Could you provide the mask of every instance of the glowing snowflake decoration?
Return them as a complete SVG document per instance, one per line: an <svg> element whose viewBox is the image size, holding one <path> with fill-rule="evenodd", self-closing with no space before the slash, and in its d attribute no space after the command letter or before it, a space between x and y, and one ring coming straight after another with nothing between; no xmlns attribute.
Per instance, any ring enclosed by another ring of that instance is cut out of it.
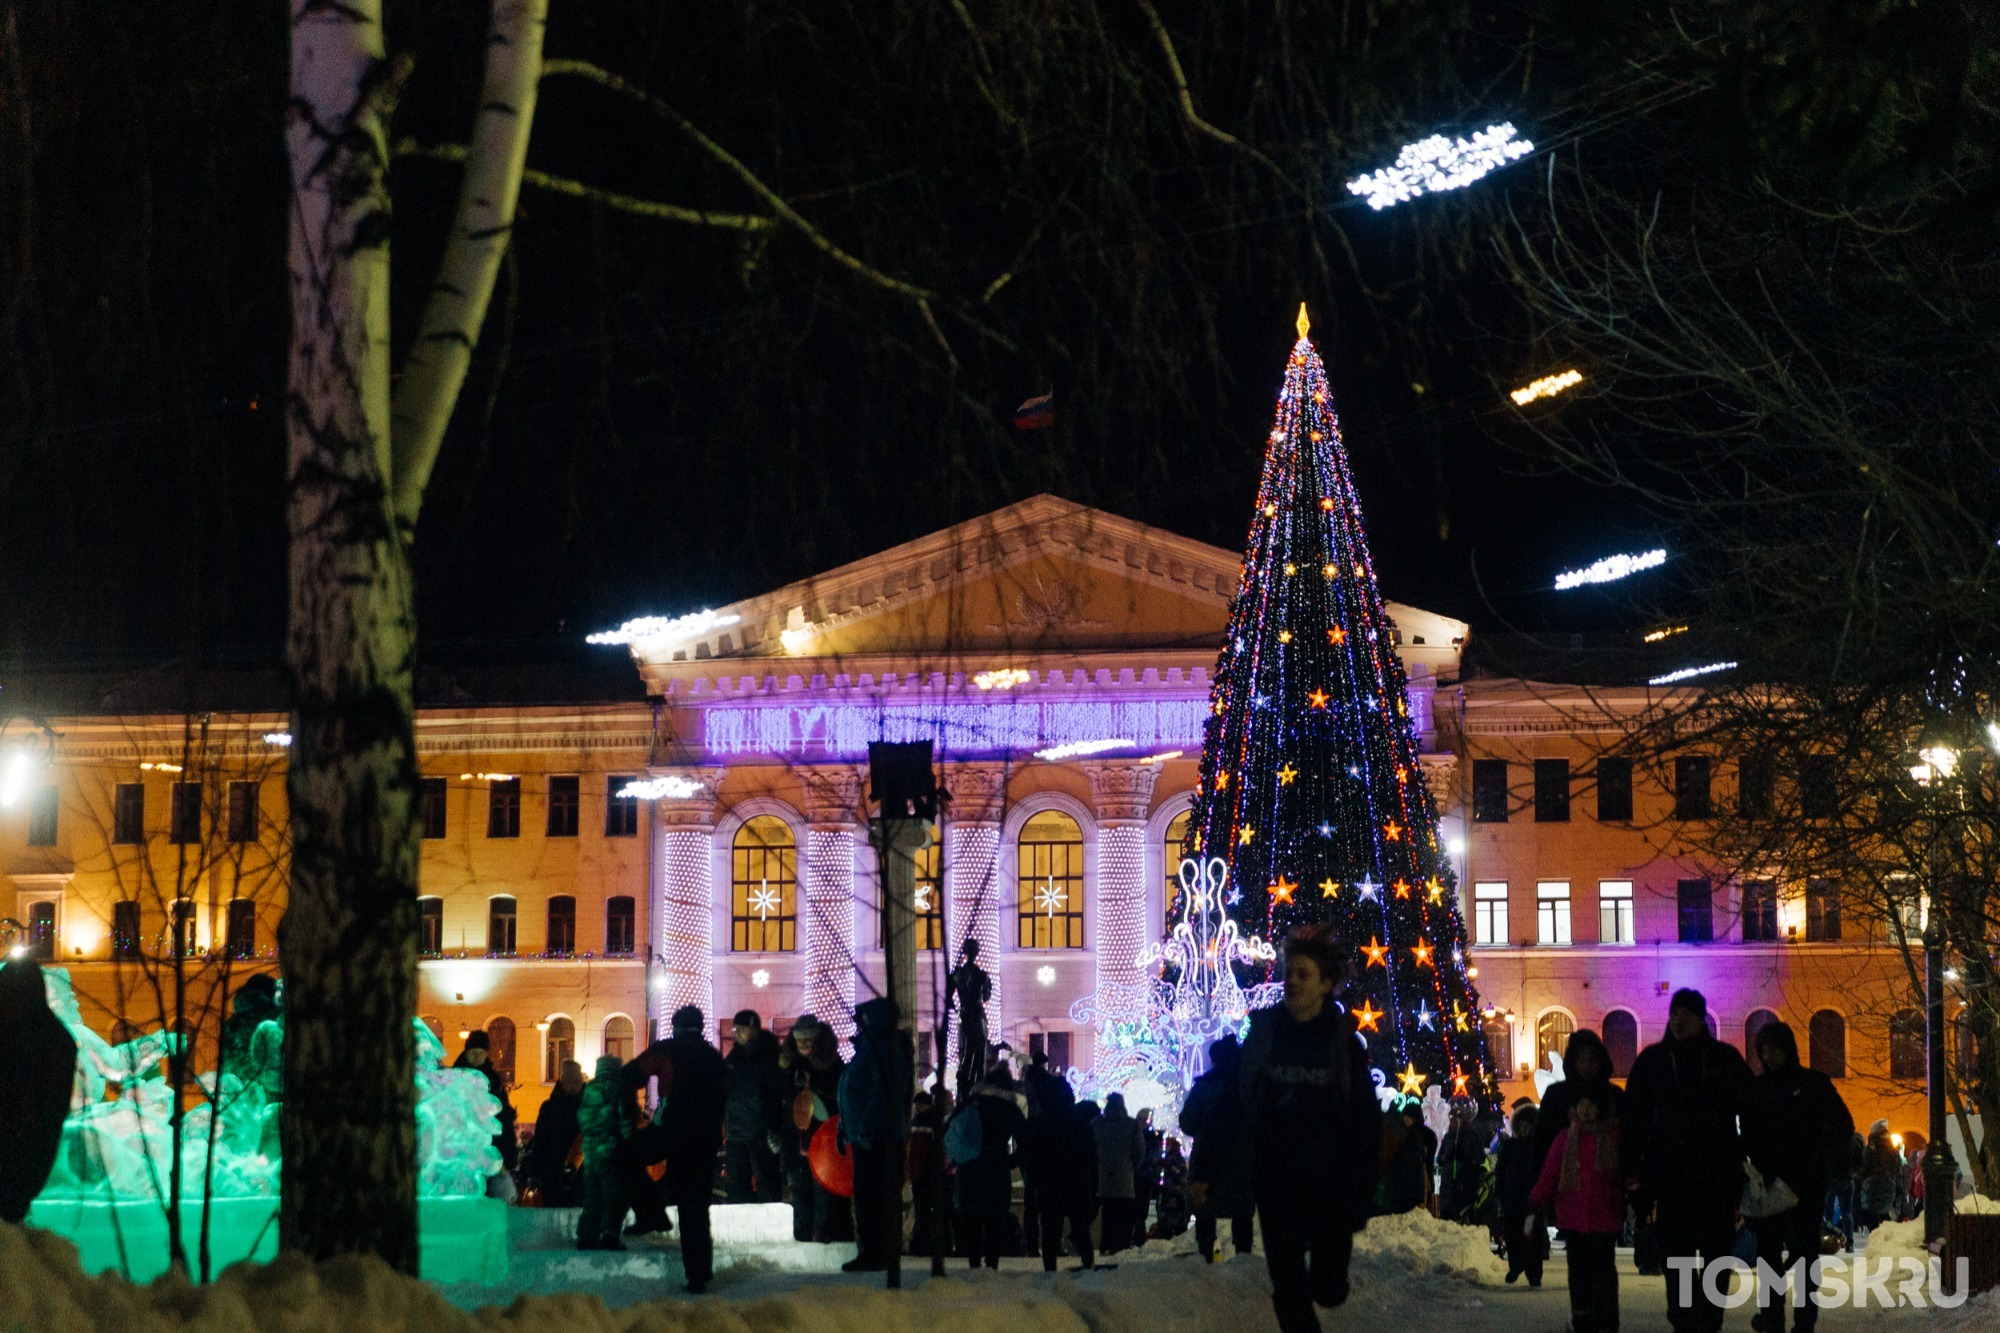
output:
<svg viewBox="0 0 2000 1333"><path fill-rule="evenodd" d="M1350 192L1366 197L1371 209L1380 210L1425 194L1442 192L1467 186L1502 166L1534 151L1532 142L1519 138L1510 122L1488 126L1467 139L1434 135L1403 147L1392 165L1347 181Z"/></svg>
<svg viewBox="0 0 2000 1333"><path fill-rule="evenodd" d="M770 914L781 906L780 894L770 888L767 881L760 881L760 888L749 896L749 905L758 915L760 920L768 920Z"/></svg>
<svg viewBox="0 0 2000 1333"><path fill-rule="evenodd" d="M1066 908L1067 902L1066 889L1055 886L1052 876L1047 883L1036 890L1036 908L1050 919L1057 911Z"/></svg>
<svg viewBox="0 0 2000 1333"><path fill-rule="evenodd" d="M914 889L914 908L919 913L929 913L932 909L930 898L932 890L931 885L919 883Z"/></svg>

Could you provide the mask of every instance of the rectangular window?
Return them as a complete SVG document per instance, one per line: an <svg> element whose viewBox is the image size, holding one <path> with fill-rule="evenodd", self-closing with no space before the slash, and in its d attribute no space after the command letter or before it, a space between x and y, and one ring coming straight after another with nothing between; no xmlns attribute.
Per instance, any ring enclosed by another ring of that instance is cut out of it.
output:
<svg viewBox="0 0 2000 1333"><path fill-rule="evenodd" d="M510 957L516 955L516 900L510 896L497 896L489 900L489 922L487 952L489 956Z"/></svg>
<svg viewBox="0 0 2000 1333"><path fill-rule="evenodd" d="M1705 819L1711 817L1711 759L1707 756L1680 756L1675 759L1675 818L1683 820Z"/></svg>
<svg viewBox="0 0 2000 1333"><path fill-rule="evenodd" d="M199 950L197 905L190 899L177 899L170 906L170 947L175 957L184 958L197 957Z"/></svg>
<svg viewBox="0 0 2000 1333"><path fill-rule="evenodd" d="M1802 762L1800 772L1800 814L1807 819L1824 820L1836 817L1838 810L1837 778L1838 774L1836 757L1829 755L1808 755Z"/></svg>
<svg viewBox="0 0 2000 1333"><path fill-rule="evenodd" d="M437 956L443 952L443 918L441 897L419 897L419 953L426 956Z"/></svg>
<svg viewBox="0 0 2000 1333"><path fill-rule="evenodd" d="M421 791L423 830L422 837L427 840L443 839L446 835L447 801L447 780L443 777L423 777L421 781Z"/></svg>
<svg viewBox="0 0 2000 1333"><path fill-rule="evenodd" d="M1508 888L1506 882L1476 882L1474 888L1475 926L1475 945L1503 945L1509 943Z"/></svg>
<svg viewBox="0 0 2000 1333"><path fill-rule="evenodd" d="M639 798L617 794L635 780L631 775L611 775L607 781L605 837L624 837L637 836Z"/></svg>
<svg viewBox="0 0 2000 1333"><path fill-rule="evenodd" d="M1066 1031L1029 1033L1029 1052L1031 1060L1035 1055L1046 1055L1052 1072L1060 1072L1070 1068L1072 1053L1072 1034Z"/></svg>
<svg viewBox="0 0 2000 1333"><path fill-rule="evenodd" d="M636 930L635 901L631 896L619 895L606 900L606 953L612 955L629 955L635 952Z"/></svg>
<svg viewBox="0 0 2000 1333"><path fill-rule="evenodd" d="M1568 822L1570 818L1570 771L1568 758L1534 760L1535 803L1535 822Z"/></svg>
<svg viewBox="0 0 2000 1333"><path fill-rule="evenodd" d="M520 833L521 780L517 777L489 780L489 820L487 834L488 838L518 838Z"/></svg>
<svg viewBox="0 0 2000 1333"><path fill-rule="evenodd" d="M554 956L568 957L576 952L576 917L574 896L558 895L548 899L545 953Z"/></svg>
<svg viewBox="0 0 2000 1333"><path fill-rule="evenodd" d="M27 826L27 846L54 846L57 841L57 821L59 790L55 785L41 785L36 788L31 798Z"/></svg>
<svg viewBox="0 0 2000 1333"><path fill-rule="evenodd" d="M1600 943L1627 945L1634 943L1635 933L1633 887L1631 881L1601 881L1599 893L1600 917Z"/></svg>
<svg viewBox="0 0 2000 1333"><path fill-rule="evenodd" d="M1842 937L1841 906L1836 881L1824 878L1808 879L1805 900L1805 937L1808 942L1838 942Z"/></svg>
<svg viewBox="0 0 2000 1333"><path fill-rule="evenodd" d="M258 839L260 783L253 781L233 781L229 784L227 818L227 837L231 843L248 843Z"/></svg>
<svg viewBox="0 0 2000 1333"><path fill-rule="evenodd" d="M1745 881L1742 886L1742 903L1741 916L1742 938L1745 942L1770 942L1778 939L1778 922L1776 884L1770 881Z"/></svg>
<svg viewBox="0 0 2000 1333"><path fill-rule="evenodd" d="M170 808L170 826L169 835L172 842L183 844L201 842L201 788L199 783L177 781L172 784Z"/></svg>
<svg viewBox="0 0 2000 1333"><path fill-rule="evenodd" d="M1600 758L1596 764L1597 786L1597 817L1600 822L1629 822L1633 817L1633 764L1629 758Z"/></svg>
<svg viewBox="0 0 2000 1333"><path fill-rule="evenodd" d="M1572 941L1570 886L1567 881L1541 881L1537 885L1538 942L1544 945L1570 945Z"/></svg>
<svg viewBox="0 0 2000 1333"><path fill-rule="evenodd" d="M1711 882L1708 878L1678 880L1677 885L1679 942L1708 942L1713 940L1713 891Z"/></svg>
<svg viewBox="0 0 2000 1333"><path fill-rule="evenodd" d="M1764 752L1755 752L1744 756L1738 763L1738 812L1740 817L1749 820L1768 820L1773 810L1775 765L1770 755Z"/></svg>
<svg viewBox="0 0 2000 1333"><path fill-rule="evenodd" d="M227 955L234 960L250 960L256 956L256 903L249 899L234 899L229 902L227 921Z"/></svg>
<svg viewBox="0 0 2000 1333"><path fill-rule="evenodd" d="M119 900L112 904L111 955L115 961L137 960L140 956L141 933L139 903L131 900Z"/></svg>
<svg viewBox="0 0 2000 1333"><path fill-rule="evenodd" d="M113 842L119 844L142 844L145 840L145 822L144 817L145 791L143 783L120 783L115 786L113 818Z"/></svg>
<svg viewBox="0 0 2000 1333"><path fill-rule="evenodd" d="M1507 760L1473 760L1473 822L1507 822L1509 812Z"/></svg>
<svg viewBox="0 0 2000 1333"><path fill-rule="evenodd" d="M27 909L27 933L26 944L29 956L42 960L52 960L57 954L57 902L45 899L29 903Z"/></svg>
<svg viewBox="0 0 2000 1333"><path fill-rule="evenodd" d="M573 838L578 836L580 801L578 776L573 775L550 776L546 830L546 836L553 838Z"/></svg>

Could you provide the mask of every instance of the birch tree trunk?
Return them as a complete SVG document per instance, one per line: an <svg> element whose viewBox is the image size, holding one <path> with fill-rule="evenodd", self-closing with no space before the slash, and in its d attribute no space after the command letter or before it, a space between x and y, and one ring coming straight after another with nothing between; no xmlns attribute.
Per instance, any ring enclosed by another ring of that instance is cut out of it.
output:
<svg viewBox="0 0 2000 1333"><path fill-rule="evenodd" d="M292 828L289 904L280 932L286 1015L280 1246L316 1258L372 1252L407 1273L418 1269L414 1042L420 830L412 693L415 611L410 551L421 495L473 350L512 226L539 74L546 0L495 0L480 113L465 166L458 215L392 423L389 354L389 117L404 70L385 59L380 0L293 0L291 100L285 129L293 177L289 269L293 317L287 412L291 605L286 646L294 705L288 783Z"/></svg>

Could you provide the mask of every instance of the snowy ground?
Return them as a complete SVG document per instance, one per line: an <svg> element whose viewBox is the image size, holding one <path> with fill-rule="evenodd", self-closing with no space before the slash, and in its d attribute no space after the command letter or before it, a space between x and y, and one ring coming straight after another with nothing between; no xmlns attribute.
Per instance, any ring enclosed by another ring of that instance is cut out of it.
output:
<svg viewBox="0 0 2000 1333"><path fill-rule="evenodd" d="M0 1329L149 1333L153 1330L456 1333L748 1333L754 1330L902 1333L936 1329L959 1333L1260 1333L1273 1328L1264 1266L1255 1256L1207 1266L1191 1255L1191 1237L1119 1255L1116 1268L1045 1275L1036 1261L1006 1260L1000 1273L970 1273L959 1260L943 1281L932 1281L926 1260L905 1261L905 1292L885 1293L880 1275L850 1277L836 1271L850 1246L804 1246L777 1237L781 1216L717 1209L718 1277L708 1297L682 1294L678 1244L642 1241L625 1254L576 1253L559 1230L570 1214L516 1210L513 1273L502 1285L438 1288L393 1274L372 1260L311 1266L295 1261L235 1269L205 1289L164 1281L145 1287L83 1276L67 1243L42 1231L0 1226ZM1378 1333L1416 1318L1452 1333L1562 1333L1568 1318L1562 1259L1556 1256L1542 1290L1507 1285L1480 1232L1417 1216L1378 1220L1358 1241L1352 1301L1323 1318L1329 1333ZM1829 1309L1821 1315L1821 1333L1983 1333L2000 1328L2000 1293L1991 1293L1957 1310ZM1622 1324L1627 1333L1665 1333L1662 1279L1638 1277L1625 1263ZM1748 1333L1750 1310L1741 1307L1728 1315L1728 1333Z"/></svg>

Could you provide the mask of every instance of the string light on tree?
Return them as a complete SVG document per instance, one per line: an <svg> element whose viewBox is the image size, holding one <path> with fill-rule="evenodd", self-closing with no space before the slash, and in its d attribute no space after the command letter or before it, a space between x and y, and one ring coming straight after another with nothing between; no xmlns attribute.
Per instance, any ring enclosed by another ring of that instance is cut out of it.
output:
<svg viewBox="0 0 2000 1333"><path fill-rule="evenodd" d="M1511 391L1510 396L1515 405L1523 406L1539 399L1553 397L1582 382L1584 377L1579 370L1571 369L1560 373L1540 378L1523 387Z"/></svg>
<svg viewBox="0 0 2000 1333"><path fill-rule="evenodd" d="M1734 660L1685 668L1648 679L1648 685L1666 685L1701 676L1734 669L1737 664Z"/></svg>
<svg viewBox="0 0 2000 1333"><path fill-rule="evenodd" d="M1555 589L1559 591L1569 590L1584 586L1614 582L1643 571L1661 566L1666 562L1667 553L1662 547L1643 552L1615 554L1605 557L1582 569L1560 572L1555 579Z"/></svg>
<svg viewBox="0 0 2000 1333"><path fill-rule="evenodd" d="M1469 138L1450 138L1437 134L1404 146L1392 165L1347 181L1350 192L1365 197L1371 209L1378 211L1420 196L1461 188L1534 151L1532 142L1519 138L1511 122L1484 127Z"/></svg>

